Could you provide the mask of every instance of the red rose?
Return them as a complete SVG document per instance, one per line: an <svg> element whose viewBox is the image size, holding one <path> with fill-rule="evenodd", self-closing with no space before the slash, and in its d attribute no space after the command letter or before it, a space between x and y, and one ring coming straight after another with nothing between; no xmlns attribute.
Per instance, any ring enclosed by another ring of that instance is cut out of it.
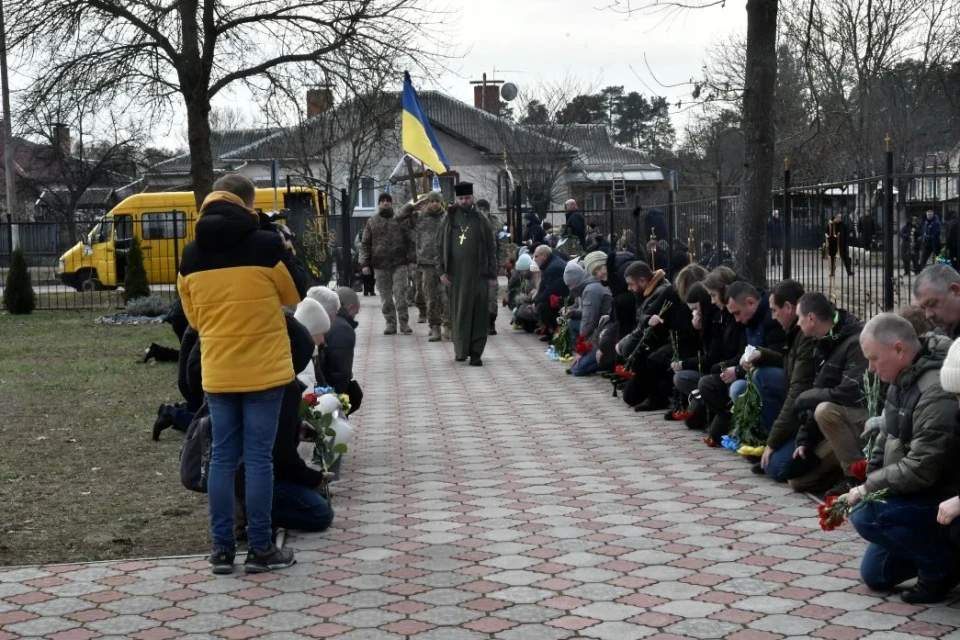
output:
<svg viewBox="0 0 960 640"><path fill-rule="evenodd" d="M549 303L551 308L557 308L561 305L561 300L560 296L554 295L549 296Z"/></svg>
<svg viewBox="0 0 960 640"><path fill-rule="evenodd" d="M583 335L578 335L576 341L575 348L575 352L581 355L587 355L592 351L593 347L592 343L586 341Z"/></svg>
<svg viewBox="0 0 960 640"><path fill-rule="evenodd" d="M315 406L318 400L318 396L314 393L308 393L302 397L302 401L306 403L311 406Z"/></svg>
<svg viewBox="0 0 960 640"><path fill-rule="evenodd" d="M854 477L861 482L865 481L867 474L867 460L860 460L853 464L850 468L850 474Z"/></svg>

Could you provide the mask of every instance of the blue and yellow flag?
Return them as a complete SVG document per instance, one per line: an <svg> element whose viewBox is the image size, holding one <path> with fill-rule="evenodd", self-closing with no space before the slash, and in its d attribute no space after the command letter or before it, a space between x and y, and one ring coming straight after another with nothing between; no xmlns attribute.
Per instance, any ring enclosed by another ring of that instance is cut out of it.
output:
<svg viewBox="0 0 960 640"><path fill-rule="evenodd" d="M421 162L437 174L443 174L450 170L449 165L426 116L423 111L418 97L412 85L409 73L405 72L402 99L402 147L403 151Z"/></svg>

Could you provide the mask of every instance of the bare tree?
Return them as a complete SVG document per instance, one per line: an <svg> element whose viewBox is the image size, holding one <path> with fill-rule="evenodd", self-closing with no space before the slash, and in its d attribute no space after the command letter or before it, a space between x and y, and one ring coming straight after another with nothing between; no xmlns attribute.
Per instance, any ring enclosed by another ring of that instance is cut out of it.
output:
<svg viewBox="0 0 960 640"><path fill-rule="evenodd" d="M522 128L504 120L488 122L506 155L506 163L515 182L523 187L523 191L532 208L540 215L551 209L552 203L561 201L566 195L564 176L577 160L577 151L572 139L579 124L562 118L573 96L588 95L593 91L580 85L575 79L568 77L557 82L544 84L521 95L515 104Z"/></svg>
<svg viewBox="0 0 960 640"><path fill-rule="evenodd" d="M786 0L783 21L785 37L802 52L806 76L814 103L814 121L818 130L827 137L837 167L863 175L877 171L884 151L883 136L895 128L894 146L905 161L916 153L917 139L923 137L922 129L936 123L921 117L955 50L957 24L960 19L960 1L949 0Z"/></svg>
<svg viewBox="0 0 960 640"><path fill-rule="evenodd" d="M68 88L77 94L128 95L144 109L169 113L176 104L186 109L193 186L199 200L210 190L215 175L210 144L210 100L245 83L257 87L272 81L275 74L296 73L305 85L311 76L353 85L372 75L399 77L401 68L426 72L444 49L442 22L446 14L424 10L423 0L263 0L239 3L226 0L160 0L154 3L134 0L12 0L7 4L10 45L31 61L38 70L34 89L51 96Z"/></svg>
<svg viewBox="0 0 960 640"><path fill-rule="evenodd" d="M119 105L106 104L92 96L78 102L59 96L47 96L42 100L29 93L20 108L22 130L25 136L41 143L34 157L34 170L31 181L36 191L44 192L44 204L55 220L65 223L69 242L77 242L77 207L84 195L93 187L117 188L134 180L147 138L147 125L130 114L136 112Z"/></svg>
<svg viewBox="0 0 960 640"><path fill-rule="evenodd" d="M742 130L744 138L744 172L743 207L737 239L738 270L752 281L762 284L766 283L766 224L773 179L773 162L775 155L775 136L773 116L777 68L778 0L747 0L746 50L744 64L744 88L742 102ZM617 12L659 14L666 20L687 10L726 5L725 0L614 0L610 7Z"/></svg>

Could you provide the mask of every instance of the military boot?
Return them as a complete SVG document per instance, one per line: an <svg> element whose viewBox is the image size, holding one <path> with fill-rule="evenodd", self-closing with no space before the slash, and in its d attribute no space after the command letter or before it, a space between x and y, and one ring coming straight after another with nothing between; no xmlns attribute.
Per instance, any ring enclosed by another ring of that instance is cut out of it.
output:
<svg viewBox="0 0 960 640"><path fill-rule="evenodd" d="M432 326L430 330L428 342L440 342L442 338L441 337L441 330L439 326Z"/></svg>
<svg viewBox="0 0 960 640"><path fill-rule="evenodd" d="M414 333L412 329L409 325L407 321L400 321L400 333L407 335Z"/></svg>
<svg viewBox="0 0 960 640"><path fill-rule="evenodd" d="M494 314L490 314L489 317L488 335L497 335L496 320L497 316Z"/></svg>
<svg viewBox="0 0 960 640"><path fill-rule="evenodd" d="M384 331L384 335L395 335L397 332L397 328L396 324L388 323Z"/></svg>
<svg viewBox="0 0 960 640"><path fill-rule="evenodd" d="M452 341L452 333L450 327L444 327L442 331L442 340L448 342Z"/></svg>

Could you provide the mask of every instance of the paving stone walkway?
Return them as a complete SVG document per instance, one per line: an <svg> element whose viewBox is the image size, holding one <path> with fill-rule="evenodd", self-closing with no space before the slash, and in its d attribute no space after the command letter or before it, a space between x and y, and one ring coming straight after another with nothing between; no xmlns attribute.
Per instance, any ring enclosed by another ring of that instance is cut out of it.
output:
<svg viewBox="0 0 960 640"><path fill-rule="evenodd" d="M482 369L453 362L451 345L427 344L425 325L414 325L416 335L385 337L376 299L366 298L361 316L357 370L367 396L355 420L358 436L345 463L345 480L336 486L334 529L322 534L291 536L299 563L288 571L254 576L212 577L201 557L0 570L0 640L32 636L55 638L335 638L339 640L483 640L730 638L738 640L801 638L892 640L923 637L960 638L960 610L954 606L907 606L894 594L876 594L859 585L857 567L863 545L849 527L829 533L819 531L814 502L751 474L748 465L735 454L706 447L682 426L632 412L610 397L609 384L599 379L574 379L545 357L541 342L510 330L501 316L501 335L491 338Z"/></svg>

